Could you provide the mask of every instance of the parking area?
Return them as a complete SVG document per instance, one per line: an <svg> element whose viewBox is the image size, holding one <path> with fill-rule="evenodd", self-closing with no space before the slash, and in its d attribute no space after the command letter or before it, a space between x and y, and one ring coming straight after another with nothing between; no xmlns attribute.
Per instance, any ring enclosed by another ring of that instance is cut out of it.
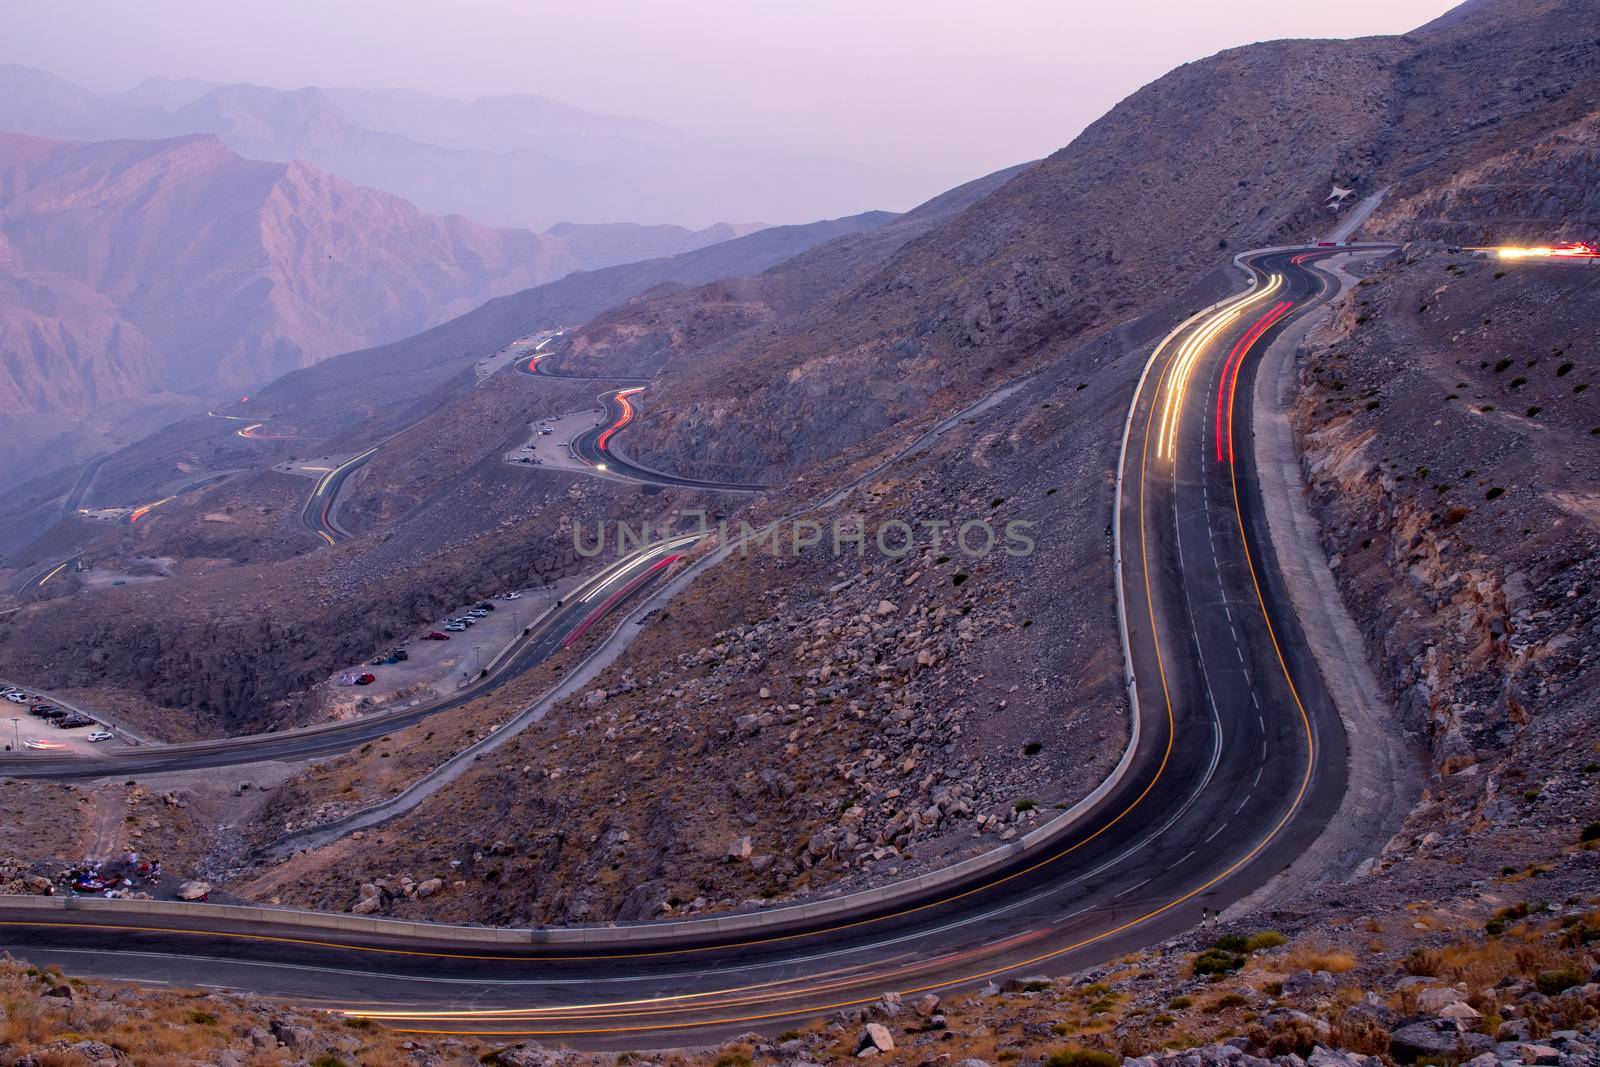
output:
<svg viewBox="0 0 1600 1067"><path fill-rule="evenodd" d="M367 713L380 706L386 709L411 706L447 696L478 677L528 627L541 618L566 589L577 582L575 578L547 587L503 593L483 600L464 600L459 608L406 640L361 664L352 664L331 678L330 694L335 705L327 710L336 717Z"/></svg>
<svg viewBox="0 0 1600 1067"><path fill-rule="evenodd" d="M3 682L0 686L0 748L7 752L56 752L91 755L103 752L108 748L124 746L125 742L116 732L84 710L38 690Z"/></svg>
<svg viewBox="0 0 1600 1067"><path fill-rule="evenodd" d="M569 445L573 439L598 425L604 415L603 408L595 407L559 416L551 416L530 425L530 436L523 445L505 454L505 462L562 471L577 471L593 475L602 474L572 454Z"/></svg>

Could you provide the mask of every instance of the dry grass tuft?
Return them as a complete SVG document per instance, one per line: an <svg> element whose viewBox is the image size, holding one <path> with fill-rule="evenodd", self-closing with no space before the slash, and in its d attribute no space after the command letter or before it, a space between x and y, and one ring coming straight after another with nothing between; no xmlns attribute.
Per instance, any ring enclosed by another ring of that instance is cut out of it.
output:
<svg viewBox="0 0 1600 1067"><path fill-rule="evenodd" d="M1282 967L1290 971L1325 971L1336 974L1342 973L1352 970L1358 963L1357 959L1348 952L1324 947L1309 946L1293 949L1283 958Z"/></svg>

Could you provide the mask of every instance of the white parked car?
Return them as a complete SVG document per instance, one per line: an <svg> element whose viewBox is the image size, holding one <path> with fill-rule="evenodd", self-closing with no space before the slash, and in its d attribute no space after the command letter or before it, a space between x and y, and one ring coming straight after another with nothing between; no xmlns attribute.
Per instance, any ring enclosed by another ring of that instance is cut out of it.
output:
<svg viewBox="0 0 1600 1067"><path fill-rule="evenodd" d="M19 692L6 693L6 699L13 703L21 704L26 702L27 699L25 695Z"/></svg>
<svg viewBox="0 0 1600 1067"><path fill-rule="evenodd" d="M90 733L86 735L86 739L91 742L99 742L113 739L114 735L111 731L102 729Z"/></svg>

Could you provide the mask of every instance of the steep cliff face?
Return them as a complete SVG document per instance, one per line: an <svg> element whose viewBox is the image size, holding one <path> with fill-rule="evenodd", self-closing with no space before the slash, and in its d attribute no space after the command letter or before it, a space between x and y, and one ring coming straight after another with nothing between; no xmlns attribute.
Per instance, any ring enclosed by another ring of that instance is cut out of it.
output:
<svg viewBox="0 0 1600 1067"><path fill-rule="evenodd" d="M396 197L352 185L303 163L273 164L244 160L210 136L151 142L70 143L6 134L0 140L0 282L8 296L0 313L5 358L0 376L0 405L9 411L77 415L154 390L203 395L255 385L343 350L401 337L468 310L489 297L561 276L577 265L558 239L517 231L495 231L458 217L432 218Z"/></svg>

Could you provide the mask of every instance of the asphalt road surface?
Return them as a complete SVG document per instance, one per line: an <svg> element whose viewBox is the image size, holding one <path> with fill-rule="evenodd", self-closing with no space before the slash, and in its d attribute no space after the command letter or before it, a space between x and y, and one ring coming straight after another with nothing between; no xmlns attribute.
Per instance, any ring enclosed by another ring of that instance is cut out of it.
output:
<svg viewBox="0 0 1600 1067"><path fill-rule="evenodd" d="M335 506L340 492L349 476L366 463L378 449L374 447L343 462L325 474L314 489L302 511L302 523L329 545L333 545L352 536L338 521Z"/></svg>
<svg viewBox="0 0 1600 1067"><path fill-rule="evenodd" d="M518 372L540 377L548 377L571 381L600 382L611 382L625 384L641 384L652 380L644 377L616 376L606 376L596 377L562 374L549 370L549 362L553 353L537 352L517 361L515 367Z"/></svg>
<svg viewBox="0 0 1600 1067"><path fill-rule="evenodd" d="M780 1031L792 1020L874 1000L885 990L942 992L1006 974L1064 971L1103 961L1194 926L1279 873L1318 835L1345 791L1345 736L1290 608L1270 550L1248 447L1255 357L1285 326L1332 292L1331 279L1296 253L1267 253L1246 259L1257 286L1244 298L1192 321L1161 345L1134 399L1119 502L1122 573L1140 715L1139 742L1127 775L1067 833L1028 859L890 908L829 921L777 924L758 936L700 935L693 942L636 946L599 934L580 950L547 946L536 930L519 946L487 948L442 928L422 940L364 933L318 936L255 917L110 919L90 912L67 913L51 924L35 914L0 908L7 948L37 963L56 963L79 974L222 985L364 1014L405 1030L529 1035L612 1048L703 1040L755 1028Z"/></svg>
<svg viewBox="0 0 1600 1067"><path fill-rule="evenodd" d="M101 468L110 457L110 453L96 457L87 463L63 502L61 513L63 518L72 516L82 504L86 492Z"/></svg>

